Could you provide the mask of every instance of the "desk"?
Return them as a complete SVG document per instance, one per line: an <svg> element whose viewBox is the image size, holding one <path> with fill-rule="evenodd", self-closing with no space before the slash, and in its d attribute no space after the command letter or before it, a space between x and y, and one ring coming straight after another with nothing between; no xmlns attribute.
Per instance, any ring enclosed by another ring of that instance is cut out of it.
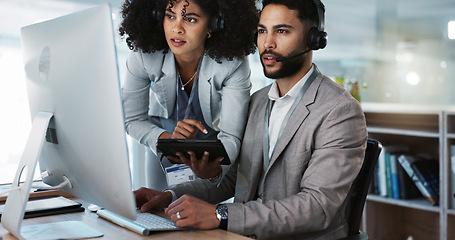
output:
<svg viewBox="0 0 455 240"><path fill-rule="evenodd" d="M131 240L138 239L154 239L173 240L177 239L182 240L189 240L193 239L202 240L206 239L215 240L219 239L220 240L224 239L233 240L245 240L249 238L233 233L218 229L212 230L200 230L182 231L160 232L156 232L152 233L148 236L143 236L128 230L101 218L97 214L87 210L88 203L82 200L75 200L81 202L86 210L84 212L56 215L36 218L28 219L24 219L22 226L30 225L75 220L80 221L104 233L104 236L99 238L93 238L96 239L127 239ZM0 239L7 240L17 239L12 235L0 224Z"/></svg>

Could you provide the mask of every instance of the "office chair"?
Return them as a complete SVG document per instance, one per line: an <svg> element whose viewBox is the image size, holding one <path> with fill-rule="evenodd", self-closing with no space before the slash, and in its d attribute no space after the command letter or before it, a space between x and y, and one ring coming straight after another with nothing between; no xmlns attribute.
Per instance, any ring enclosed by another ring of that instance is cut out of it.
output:
<svg viewBox="0 0 455 240"><path fill-rule="evenodd" d="M374 172L375 167L378 161L379 155L382 149L382 145L379 141L372 139L367 139L367 146L364 161L361 169L358 175L354 181L349 194L349 200L346 215L348 223L348 237L341 239L344 240L362 240L369 239L367 234L359 229L366 198Z"/></svg>

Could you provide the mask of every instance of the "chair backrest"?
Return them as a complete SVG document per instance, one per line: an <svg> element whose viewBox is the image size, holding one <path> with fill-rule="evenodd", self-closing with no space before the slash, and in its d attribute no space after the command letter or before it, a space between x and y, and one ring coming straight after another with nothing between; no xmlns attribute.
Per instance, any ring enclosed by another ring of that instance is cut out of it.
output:
<svg viewBox="0 0 455 240"><path fill-rule="evenodd" d="M349 229L349 236L354 235L359 233L359 229L367 194L374 174L374 170L376 165L378 161L379 155L382 149L382 145L379 141L372 139L367 139L367 144L364 161L362 165L361 169L358 175L354 181L349 194L349 200L347 208L347 218Z"/></svg>

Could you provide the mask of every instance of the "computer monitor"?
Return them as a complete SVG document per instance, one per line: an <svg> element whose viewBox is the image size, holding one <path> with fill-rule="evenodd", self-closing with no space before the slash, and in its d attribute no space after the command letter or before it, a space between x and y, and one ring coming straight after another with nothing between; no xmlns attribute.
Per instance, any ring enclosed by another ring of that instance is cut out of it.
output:
<svg viewBox="0 0 455 240"><path fill-rule="evenodd" d="M21 234L21 225L33 175L38 157L41 172L46 172L47 177L43 178L44 182L50 185L58 185L66 179L71 183L60 190L134 220L136 216L136 209L130 173L121 94L110 5L107 4L21 28L22 47L31 117L33 121L32 128L13 185L18 184L20 176L27 169L27 179L19 191L10 192L0 223L12 233L17 236Z"/></svg>

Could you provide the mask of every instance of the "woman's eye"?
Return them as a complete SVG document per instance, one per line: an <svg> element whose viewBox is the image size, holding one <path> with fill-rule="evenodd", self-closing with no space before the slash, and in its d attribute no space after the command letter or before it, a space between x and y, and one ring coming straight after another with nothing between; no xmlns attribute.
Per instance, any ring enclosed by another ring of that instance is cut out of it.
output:
<svg viewBox="0 0 455 240"><path fill-rule="evenodd" d="M259 33L257 34L261 34L266 32L265 31L264 29L260 29L256 31Z"/></svg>
<svg viewBox="0 0 455 240"><path fill-rule="evenodd" d="M197 22L197 19L193 18L189 17L191 18L186 18L188 22L193 23Z"/></svg>
<svg viewBox="0 0 455 240"><path fill-rule="evenodd" d="M174 19L174 16L170 14L166 14L165 16L169 19Z"/></svg>

